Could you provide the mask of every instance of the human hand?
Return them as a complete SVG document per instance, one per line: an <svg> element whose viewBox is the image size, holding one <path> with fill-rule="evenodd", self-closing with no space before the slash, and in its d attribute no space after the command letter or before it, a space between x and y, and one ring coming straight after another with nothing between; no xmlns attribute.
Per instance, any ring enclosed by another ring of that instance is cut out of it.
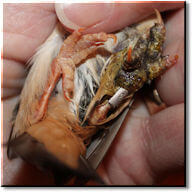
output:
<svg viewBox="0 0 194 194"><path fill-rule="evenodd" d="M3 6L3 14L4 18L3 29L4 33L3 34L4 43L3 48L3 83L2 87L3 99L3 137L4 143L7 142L10 132L11 128L11 124L12 112L15 106L24 83L26 75L26 64L31 57L35 54L36 49L43 43L52 32L57 22L57 19L54 8L54 4L24 4L20 3L16 4L6 4L6 2ZM52 179L38 170L32 166L22 161L19 157L11 161L7 159L7 149L5 146L3 149L3 185L48 185L53 183Z"/></svg>
<svg viewBox="0 0 194 194"><path fill-rule="evenodd" d="M98 169L99 173L108 184L123 184L127 185L136 184L153 184L159 179L164 172L183 167L184 163L184 29L184 16L183 3L177 4L170 4L166 3L158 4L111 4L109 12L101 8L87 5L81 9L81 5L76 4L77 10L68 7L64 12L70 14L70 18L79 25L70 25L71 22L63 21L65 26L72 29L79 27L85 27L92 26L87 32L97 32L101 31L112 32L139 21L147 16L152 14L155 8L161 10L176 9L166 14L165 24L167 29L164 54L179 55L178 63L164 74L161 79L157 81L157 87L160 95L163 100L169 107L158 113L150 116L142 100L137 100L132 111L129 112L118 134L102 164ZM11 117L11 112L24 80L24 65L34 53L34 51L47 37L51 32L56 22L56 18L53 5L43 4L39 5L31 4L23 5L25 4L6 5L5 3L4 8L4 76L3 85L4 107L4 139L6 139L10 130L10 125L8 121ZM52 182L47 176L42 174L29 165L25 164L19 159L8 162L6 158L6 152L4 152L4 185L17 184L33 185L34 184L51 184ZM14 21L23 18L19 24ZM14 15L13 20L9 18ZM9 69L14 71L8 72ZM110 15L106 16L107 12Z"/></svg>

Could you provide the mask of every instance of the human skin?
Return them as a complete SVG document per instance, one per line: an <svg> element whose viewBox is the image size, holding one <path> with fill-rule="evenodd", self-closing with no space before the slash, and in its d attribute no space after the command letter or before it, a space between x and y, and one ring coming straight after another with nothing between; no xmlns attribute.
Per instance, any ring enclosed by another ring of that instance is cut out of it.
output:
<svg viewBox="0 0 194 194"><path fill-rule="evenodd" d="M149 114L144 102L140 99L136 100L131 111L127 115L125 120L121 128L108 153L97 171L107 184L120 184L131 185L135 184L146 185L155 184L162 179L164 174L181 170L184 166L184 7L184 3L174 4L150 4L151 6L137 4L134 13L142 13L140 14L133 14L134 4L117 4L111 17L104 22L100 21L97 25L87 29L90 33L99 31L112 32L139 21L145 17L152 14L153 8L156 7L160 10L174 9L167 12L164 18L166 29L166 38L164 48L164 55L168 54L173 56L177 54L179 57L177 64L164 73L161 78L156 81L156 85L159 93L163 101L167 104L167 108L151 116ZM11 122L10 122L12 111L17 101L26 76L25 69L26 63L35 52L36 48L42 44L53 30L57 20L53 4L4 4L3 9L4 22L3 27L4 34L3 53L3 82L2 87L3 97L3 132L4 142L7 141L11 128ZM9 161L6 154L6 146L3 149L3 185L48 185L53 184L53 179L49 176L37 170L32 166L24 162L19 158ZM80 27L84 27L91 26L92 22L90 17L85 17L86 22L80 21ZM74 22L79 23L78 19L75 14ZM114 23L116 17L118 22ZM133 17L130 17L130 10Z"/></svg>

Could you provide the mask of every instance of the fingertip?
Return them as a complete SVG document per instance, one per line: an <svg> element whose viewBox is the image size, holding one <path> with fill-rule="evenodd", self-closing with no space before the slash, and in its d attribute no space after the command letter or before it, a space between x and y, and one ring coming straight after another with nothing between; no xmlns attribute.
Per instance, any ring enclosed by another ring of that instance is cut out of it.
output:
<svg viewBox="0 0 194 194"><path fill-rule="evenodd" d="M94 26L102 22L108 18L111 14L113 9L113 3L64 3L56 3L55 6L56 13L61 23L68 29L73 30L77 30L81 28L89 28L90 26Z"/></svg>
<svg viewBox="0 0 194 194"><path fill-rule="evenodd" d="M83 27L87 28L87 33L108 32L113 32L123 28L129 25L140 21L150 15L154 14L154 9L158 9L159 11L163 11L172 9L176 9L184 6L184 3L151 3L146 3L56 3L55 6L56 13L60 21L65 27L71 31L76 30Z"/></svg>
<svg viewBox="0 0 194 194"><path fill-rule="evenodd" d="M154 172L156 173L163 172L170 169L184 165L184 103L169 107L157 113L150 117L143 128L143 132L146 144L145 149L145 153Z"/></svg>

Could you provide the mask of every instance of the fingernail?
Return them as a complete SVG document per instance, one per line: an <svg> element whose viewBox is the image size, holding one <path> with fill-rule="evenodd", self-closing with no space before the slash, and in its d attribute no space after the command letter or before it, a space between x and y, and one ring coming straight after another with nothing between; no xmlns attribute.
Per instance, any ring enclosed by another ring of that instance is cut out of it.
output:
<svg viewBox="0 0 194 194"><path fill-rule="evenodd" d="M113 3L81 3L83 4L77 3L56 3L55 5L55 9L58 17L61 23L68 28L73 30L77 29L81 27L89 27L97 24L105 20L111 15L113 8Z"/></svg>

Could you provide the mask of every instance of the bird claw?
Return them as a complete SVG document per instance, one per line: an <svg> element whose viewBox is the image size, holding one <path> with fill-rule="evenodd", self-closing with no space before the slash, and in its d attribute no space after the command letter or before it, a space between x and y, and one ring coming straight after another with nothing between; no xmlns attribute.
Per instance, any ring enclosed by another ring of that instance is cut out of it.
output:
<svg viewBox="0 0 194 194"><path fill-rule="evenodd" d="M50 78L48 79L50 80L47 84L46 88L41 98L37 107L35 115L34 114L32 119L31 117L31 122L34 123L38 122L40 120L44 117L47 107L49 99L50 96L60 76L62 76L63 84L63 89L64 97L68 102L72 102L73 96L73 88L74 72L74 68L75 68L77 64L79 64L81 60L85 59L90 53L94 52L97 47L105 44L103 43L106 42L108 38L112 38L116 44L117 40L117 37L113 34L107 34L103 33L95 34L89 34L83 35L83 32L84 32L86 28L80 28L71 35L65 40L61 49L55 60L54 58L52 69L52 73ZM79 41L83 41L81 36L84 36L84 39L91 42L90 46L86 48L84 48L88 45L79 44ZM75 56L73 52L71 57L71 53L67 53L71 50L74 51L76 48L77 52ZM95 45L96 48L91 47Z"/></svg>
<svg viewBox="0 0 194 194"><path fill-rule="evenodd" d="M117 42L117 36L113 34L108 34L107 36L108 38L112 38L114 42L115 45Z"/></svg>

